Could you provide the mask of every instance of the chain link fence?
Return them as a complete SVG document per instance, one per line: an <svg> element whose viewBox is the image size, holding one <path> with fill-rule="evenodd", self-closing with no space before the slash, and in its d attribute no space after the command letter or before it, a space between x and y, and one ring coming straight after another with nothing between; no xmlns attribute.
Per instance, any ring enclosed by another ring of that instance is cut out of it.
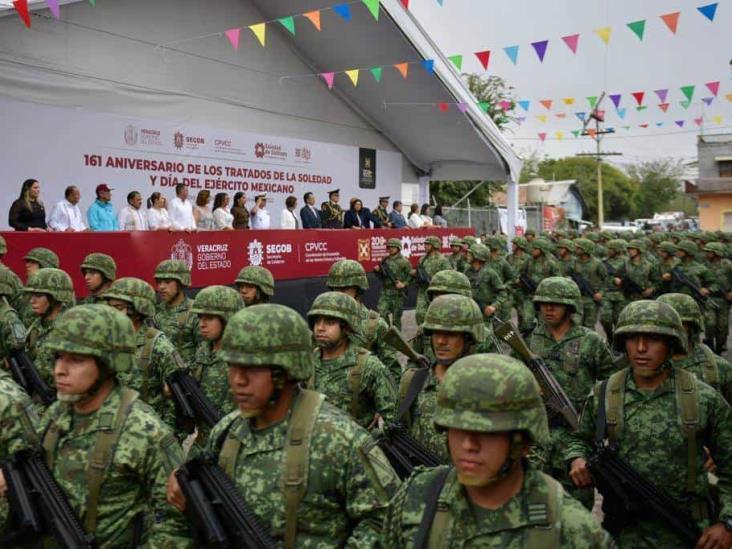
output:
<svg viewBox="0 0 732 549"><path fill-rule="evenodd" d="M478 235L491 234L495 231L497 233L501 233L500 214L498 208L443 208L443 212L448 222L448 226L455 227L473 227ZM533 229L538 234L542 233L543 219L541 207L524 207L527 219L527 229Z"/></svg>

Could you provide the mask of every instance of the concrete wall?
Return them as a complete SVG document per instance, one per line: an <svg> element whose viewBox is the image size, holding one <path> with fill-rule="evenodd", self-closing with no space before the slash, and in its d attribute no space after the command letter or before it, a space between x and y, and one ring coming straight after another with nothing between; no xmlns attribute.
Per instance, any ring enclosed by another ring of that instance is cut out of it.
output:
<svg viewBox="0 0 732 549"><path fill-rule="evenodd" d="M707 142L700 139L698 146L698 166L700 178L714 178L719 177L719 172L717 163L714 157L725 156L732 156L732 136L730 136L730 141L718 143L712 142Z"/></svg>
<svg viewBox="0 0 732 549"><path fill-rule="evenodd" d="M706 231L725 230L732 231L732 226L728 223L727 227L724 227L724 221L725 213L729 213L732 218L732 192L728 193L708 194L700 194L698 197L699 213L699 217L701 229Z"/></svg>

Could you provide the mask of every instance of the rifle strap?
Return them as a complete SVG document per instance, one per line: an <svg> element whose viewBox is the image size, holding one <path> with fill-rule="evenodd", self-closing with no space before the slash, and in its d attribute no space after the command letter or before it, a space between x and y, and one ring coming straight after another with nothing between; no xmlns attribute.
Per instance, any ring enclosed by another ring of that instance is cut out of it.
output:
<svg viewBox="0 0 732 549"><path fill-rule="evenodd" d="M148 327L145 334L145 342L140 356L139 363L140 368L142 371L142 383L140 397L143 401L147 402L149 395L149 383L151 375L151 358L155 343L162 333L162 332L153 327Z"/></svg>
<svg viewBox="0 0 732 549"><path fill-rule="evenodd" d="M626 368L611 375L607 382L607 393L606 397L603 401L606 407L606 413L607 435L612 443L619 437L624 425L624 416L623 411L625 387L629 369Z"/></svg>
<svg viewBox="0 0 732 549"><path fill-rule="evenodd" d="M190 306L189 306L184 313L178 316L178 332L176 335L176 348L180 348L185 340L184 331L189 319L190 315L191 315Z"/></svg>
<svg viewBox="0 0 732 549"><path fill-rule="evenodd" d="M425 506L421 522L413 543L414 549L426 549L429 547L439 547L439 539L449 528L450 522L450 516L447 508L439 509L439 499L447 479L452 470L450 467L442 467L437 472L433 480L430 484L425 495Z"/></svg>
<svg viewBox="0 0 732 549"><path fill-rule="evenodd" d="M381 317L378 312L369 310L368 320L366 325L366 329L364 334L365 338L365 342L368 350L371 350L373 346L376 342L377 336L378 324Z"/></svg>
<svg viewBox="0 0 732 549"><path fill-rule="evenodd" d="M696 377L688 371L679 368L674 370L676 385L676 395L680 426L687 440L687 495L696 495L697 460L698 448L696 435L700 416L697 384Z"/></svg>
<svg viewBox="0 0 732 549"><path fill-rule="evenodd" d="M397 412L396 421L400 422L406 417L417 398L429 376L429 368L409 368L403 375L400 381L399 392L400 404Z"/></svg>
<svg viewBox="0 0 732 549"><path fill-rule="evenodd" d="M595 443L599 445L603 443L607 433L607 426L606 399L608 383L608 379L601 382L599 390L599 404L595 424Z"/></svg>
<svg viewBox="0 0 732 549"><path fill-rule="evenodd" d="M348 379L351 392L350 414L353 419L358 418L360 411L360 399L359 397L361 390L363 375L363 371L370 352L364 349L358 349L356 357L356 362L353 368L350 369L348 373Z"/></svg>
<svg viewBox="0 0 732 549"><path fill-rule="evenodd" d="M703 351L705 359L703 366L703 373L704 381L719 391L720 385L720 381L719 372L715 356L712 350L706 345L702 343L701 347Z"/></svg>

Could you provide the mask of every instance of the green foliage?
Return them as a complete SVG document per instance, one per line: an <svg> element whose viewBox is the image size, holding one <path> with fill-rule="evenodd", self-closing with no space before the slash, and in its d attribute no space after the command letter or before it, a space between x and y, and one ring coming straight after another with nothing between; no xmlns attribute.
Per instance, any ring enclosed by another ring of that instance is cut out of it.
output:
<svg viewBox="0 0 732 549"><path fill-rule="evenodd" d="M669 210L670 203L680 195L679 189L680 181L683 175L683 167L680 161L668 159L661 159L642 163L628 167L628 174L637 186L632 198L633 212L636 218L643 218L652 217L654 213Z"/></svg>
<svg viewBox="0 0 732 549"><path fill-rule="evenodd" d="M466 74L462 76L471 92L482 106L484 110L500 130L503 130L506 125L515 119L512 115L516 107L516 101L513 95L514 88L507 83L504 79L497 75L483 76L476 74ZM504 111L499 104L504 101L510 102L510 108Z"/></svg>
<svg viewBox="0 0 732 549"><path fill-rule="evenodd" d="M430 195L435 198L437 204L445 206L452 206L473 188L481 182L479 181L433 181L430 185ZM469 196L471 207L483 207L491 205L491 197L493 192L505 190L505 183L499 182L485 182ZM463 201L457 206L462 207L467 207L467 201Z"/></svg>

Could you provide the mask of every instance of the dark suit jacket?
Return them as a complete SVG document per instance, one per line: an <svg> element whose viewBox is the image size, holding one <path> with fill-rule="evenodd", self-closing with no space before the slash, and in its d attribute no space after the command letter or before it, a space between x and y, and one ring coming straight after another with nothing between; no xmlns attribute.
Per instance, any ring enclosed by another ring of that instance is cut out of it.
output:
<svg viewBox="0 0 732 549"><path fill-rule="evenodd" d="M322 226L320 211L316 208L316 214L313 214L312 210L306 205L301 208L300 213L303 228L306 229L321 228Z"/></svg>
<svg viewBox="0 0 732 549"><path fill-rule="evenodd" d="M353 210L346 210L344 217L344 228L360 227L365 229L371 228L370 213L366 208L362 208L358 213ZM360 222L358 224L357 217Z"/></svg>

